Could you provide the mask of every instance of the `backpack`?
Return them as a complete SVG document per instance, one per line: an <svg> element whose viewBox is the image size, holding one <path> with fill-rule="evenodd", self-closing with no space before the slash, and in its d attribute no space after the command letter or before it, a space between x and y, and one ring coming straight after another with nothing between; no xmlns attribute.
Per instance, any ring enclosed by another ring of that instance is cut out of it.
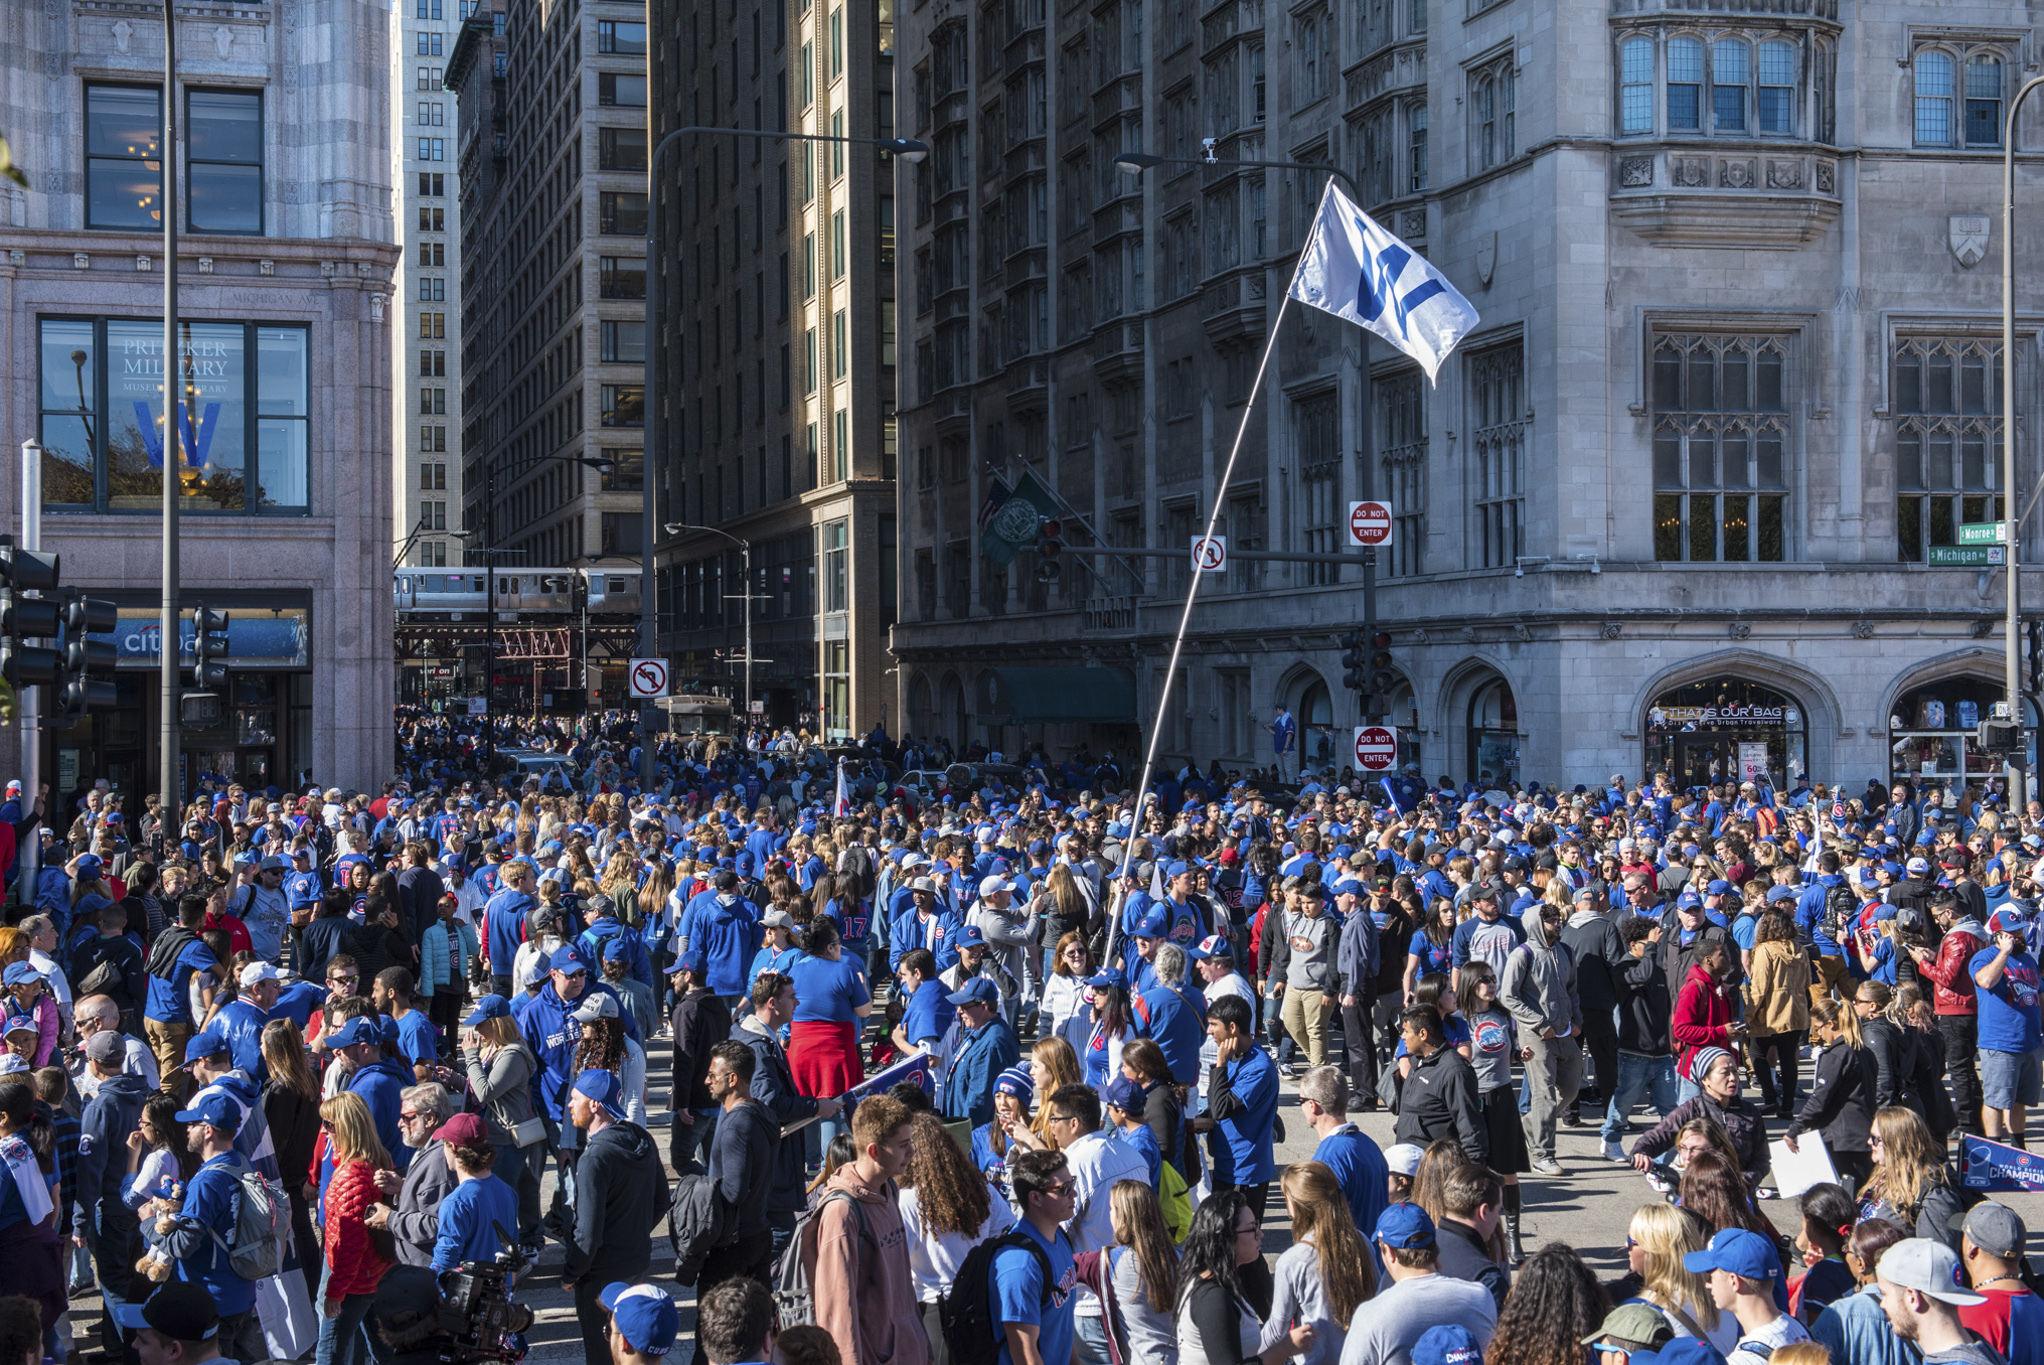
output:
<svg viewBox="0 0 2044 1365"><path fill-rule="evenodd" d="M780 1331L785 1332L790 1327L816 1324L813 1285L822 1213L832 1202L849 1201L857 1218L860 1240L877 1254L878 1247L860 1200L842 1189L829 1193L800 1218L775 1270L772 1290Z"/></svg>
<svg viewBox="0 0 2044 1365"><path fill-rule="evenodd" d="M216 1230L209 1233L227 1257L235 1276L251 1282L268 1279L280 1271L282 1238L289 1235L287 1197L281 1184L260 1174L253 1166L245 1163L237 1176L241 1197L230 1237L224 1241Z"/></svg>
<svg viewBox="0 0 2044 1365"><path fill-rule="evenodd" d="M1169 1161L1161 1162L1158 1195L1167 1231L1174 1245L1181 1244L1189 1230L1193 1210L1189 1190L1181 1173Z"/></svg>
<svg viewBox="0 0 2044 1365"><path fill-rule="evenodd" d="M1828 889L1824 898L1820 920L1820 928L1827 941L1835 942L1835 938L1840 929L1855 919L1859 911L1859 900L1846 883L1842 882L1838 885Z"/></svg>
<svg viewBox="0 0 2044 1365"><path fill-rule="evenodd" d="M954 1365L993 1365L1005 1337L990 1290L990 1274L996 1255L1010 1248L1026 1248L1037 1260L1042 1279L1042 1292L1039 1310L1048 1306L1057 1287L1049 1256L1030 1234L1013 1228L1002 1236L977 1243L968 1253L953 1280L952 1292L940 1302L939 1313L942 1329Z"/></svg>

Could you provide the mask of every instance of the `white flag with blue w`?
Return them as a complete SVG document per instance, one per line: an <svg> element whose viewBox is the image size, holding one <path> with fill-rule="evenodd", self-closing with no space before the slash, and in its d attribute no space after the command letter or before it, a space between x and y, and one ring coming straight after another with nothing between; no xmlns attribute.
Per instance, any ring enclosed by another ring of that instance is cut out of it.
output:
<svg viewBox="0 0 2044 1365"><path fill-rule="evenodd" d="M1289 290L1289 296L1365 327L1419 362L1433 381L1442 362L1480 320L1476 309L1435 267L1357 207L1330 180Z"/></svg>

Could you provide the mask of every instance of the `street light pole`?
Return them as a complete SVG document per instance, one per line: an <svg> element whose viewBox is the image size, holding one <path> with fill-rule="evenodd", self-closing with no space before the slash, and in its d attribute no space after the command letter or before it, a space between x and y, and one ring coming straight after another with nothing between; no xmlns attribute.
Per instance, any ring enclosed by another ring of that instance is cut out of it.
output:
<svg viewBox="0 0 2044 1365"><path fill-rule="evenodd" d="M2004 132L2002 231L2002 389L2003 409L2002 458L2003 537L2005 553L2005 686L2010 720L2018 727L2009 809L2019 815L2027 809L2026 745L2023 741L2023 698L2020 683L2020 578L2018 489L2015 441L2016 418L2013 229L2015 146L2020 111L2027 97L2044 82L2044 75L2027 79L2011 102Z"/></svg>
<svg viewBox="0 0 2044 1365"><path fill-rule="evenodd" d="M740 548L745 591L742 597L744 614L743 633L743 697L745 712L749 718L751 697L752 639L751 631L753 595L751 591L753 581L750 571L750 545L749 540L718 528L705 525L682 523L666 523L661 530L670 537L683 530L700 531L722 536Z"/></svg>
<svg viewBox="0 0 2044 1365"><path fill-rule="evenodd" d="M160 208L163 222L164 296L162 523L159 672L160 821L166 837L180 828L181 784L178 771L180 739L179 521L182 455L176 390L181 368L178 363L177 260L177 104L174 0L163 0L164 44L163 134L160 149L163 192Z"/></svg>
<svg viewBox="0 0 2044 1365"><path fill-rule="evenodd" d="M660 343L665 321L665 262L662 254L662 160L667 151L685 136L710 135L778 141L825 142L872 145L913 164L928 156L929 146L915 139L838 136L759 129L692 125L670 130L654 147L648 162L648 218L645 253L649 272L644 372L646 450L642 494L642 597L638 645L642 658L656 654L656 574L655 555L657 516L655 470L666 471L665 417L660 398ZM639 710L641 788L650 789L655 771L653 705L642 700ZM749 705L750 643L747 647L747 700ZM746 604L748 638L750 626L750 602ZM748 549L747 595L750 590Z"/></svg>

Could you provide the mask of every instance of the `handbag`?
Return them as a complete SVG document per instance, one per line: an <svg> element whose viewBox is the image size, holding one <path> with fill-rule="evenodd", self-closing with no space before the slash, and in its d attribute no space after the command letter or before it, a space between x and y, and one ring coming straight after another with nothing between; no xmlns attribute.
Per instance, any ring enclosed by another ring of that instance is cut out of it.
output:
<svg viewBox="0 0 2044 1365"><path fill-rule="evenodd" d="M512 1127L511 1134L515 1146L522 1149L544 1139L546 1133L544 1119L534 1116Z"/></svg>

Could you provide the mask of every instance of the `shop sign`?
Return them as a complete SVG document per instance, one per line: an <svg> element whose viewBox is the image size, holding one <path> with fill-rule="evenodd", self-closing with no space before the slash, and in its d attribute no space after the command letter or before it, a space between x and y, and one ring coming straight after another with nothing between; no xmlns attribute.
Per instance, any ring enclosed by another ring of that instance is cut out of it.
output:
<svg viewBox="0 0 2044 1365"><path fill-rule="evenodd" d="M1763 783L1770 781L1768 745L1765 741L1755 742L1746 741L1738 743L1738 756L1741 782Z"/></svg>
<svg viewBox="0 0 2044 1365"><path fill-rule="evenodd" d="M275 614L264 608L261 615L243 616L229 608L227 663L229 667L293 668L309 666L309 645L305 612L293 610ZM159 666L161 650L161 615L121 615L112 633L91 635L90 639L112 643L116 649L116 665L121 668L153 668ZM188 615L179 621L179 655L186 660L192 656L193 622Z"/></svg>
<svg viewBox="0 0 2044 1365"><path fill-rule="evenodd" d="M1690 729L1711 728L1733 728L1757 726L1792 726L1800 723L1799 709L1789 706L1655 706L1648 712L1648 723L1651 728L1681 727Z"/></svg>

